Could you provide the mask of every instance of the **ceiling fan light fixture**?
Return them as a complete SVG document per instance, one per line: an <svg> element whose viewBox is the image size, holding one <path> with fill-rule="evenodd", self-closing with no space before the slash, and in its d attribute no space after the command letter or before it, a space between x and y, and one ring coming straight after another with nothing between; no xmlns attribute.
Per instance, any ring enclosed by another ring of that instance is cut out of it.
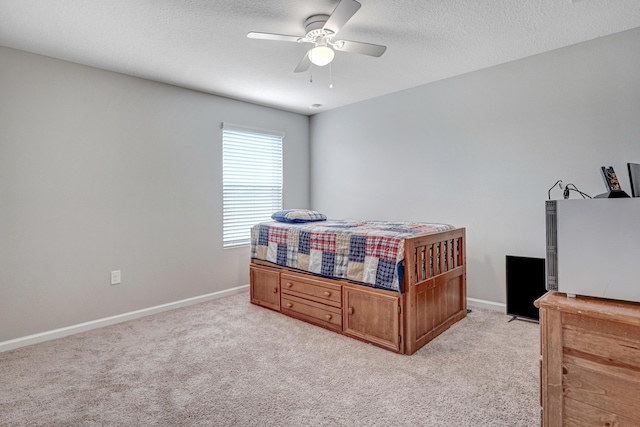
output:
<svg viewBox="0 0 640 427"><path fill-rule="evenodd" d="M343 27L362 6L357 0L338 0L338 4L330 15L322 14L312 15L304 21L305 35L288 35L271 33L249 32L247 38L312 44L313 48L307 50L295 69L293 73L301 73L309 70L312 65L324 66L332 62L337 51L360 54L375 57L381 56L386 51L386 46L345 40L333 40Z"/></svg>
<svg viewBox="0 0 640 427"><path fill-rule="evenodd" d="M332 49L325 45L319 45L309 51L309 58L312 63L318 66L324 66L330 63L334 59L335 53Z"/></svg>

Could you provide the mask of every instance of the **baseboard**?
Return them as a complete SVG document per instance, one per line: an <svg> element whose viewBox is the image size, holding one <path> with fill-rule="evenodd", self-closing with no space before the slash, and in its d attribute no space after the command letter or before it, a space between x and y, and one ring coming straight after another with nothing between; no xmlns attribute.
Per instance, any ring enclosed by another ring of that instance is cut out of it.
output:
<svg viewBox="0 0 640 427"><path fill-rule="evenodd" d="M467 298L467 305L473 307L487 309L501 312L502 313L506 313L506 304L490 301L472 298Z"/></svg>
<svg viewBox="0 0 640 427"><path fill-rule="evenodd" d="M0 352L3 352L71 335L78 333L111 325L178 308L245 292L249 289L249 284L237 287L199 296L160 305L105 318L95 320L53 330L5 341L0 343Z"/></svg>
<svg viewBox="0 0 640 427"><path fill-rule="evenodd" d="M249 289L249 285L243 285L238 287L173 302L131 312L74 325L45 332L31 335L6 341L0 343L0 353L11 350L59 338L94 329L115 324L174 309L245 292ZM467 298L467 306L472 307L483 308L506 313L506 304L472 298Z"/></svg>

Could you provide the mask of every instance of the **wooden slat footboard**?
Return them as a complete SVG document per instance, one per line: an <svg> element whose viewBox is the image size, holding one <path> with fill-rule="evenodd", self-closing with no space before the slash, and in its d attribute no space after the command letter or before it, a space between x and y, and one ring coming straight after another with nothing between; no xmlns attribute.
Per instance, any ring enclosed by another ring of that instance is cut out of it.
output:
<svg viewBox="0 0 640 427"><path fill-rule="evenodd" d="M405 304L405 354L412 354L432 339L466 316L466 261L465 228L460 228L449 231L405 239L405 275L403 285Z"/></svg>

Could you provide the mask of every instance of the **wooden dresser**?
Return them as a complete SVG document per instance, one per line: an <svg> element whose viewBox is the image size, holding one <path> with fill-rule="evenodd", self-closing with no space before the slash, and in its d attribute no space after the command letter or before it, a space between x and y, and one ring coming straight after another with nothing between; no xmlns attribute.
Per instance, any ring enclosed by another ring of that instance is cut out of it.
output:
<svg viewBox="0 0 640 427"><path fill-rule="evenodd" d="M640 304L583 297L567 298L565 294L549 292L535 302L540 311L541 349L541 391L542 425L546 427L557 426L590 426L613 427L640 426Z"/></svg>

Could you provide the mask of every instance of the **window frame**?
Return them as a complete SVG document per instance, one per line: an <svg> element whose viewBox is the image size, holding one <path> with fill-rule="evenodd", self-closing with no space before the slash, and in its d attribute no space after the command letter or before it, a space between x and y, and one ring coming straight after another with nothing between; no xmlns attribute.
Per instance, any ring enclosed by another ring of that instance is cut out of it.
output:
<svg viewBox="0 0 640 427"><path fill-rule="evenodd" d="M282 210L283 202L284 170L284 148L285 132L262 129L226 123L222 123L222 144L223 230L223 249L229 249L245 246L251 243L251 227L257 223L271 220L271 216L275 211Z"/></svg>

